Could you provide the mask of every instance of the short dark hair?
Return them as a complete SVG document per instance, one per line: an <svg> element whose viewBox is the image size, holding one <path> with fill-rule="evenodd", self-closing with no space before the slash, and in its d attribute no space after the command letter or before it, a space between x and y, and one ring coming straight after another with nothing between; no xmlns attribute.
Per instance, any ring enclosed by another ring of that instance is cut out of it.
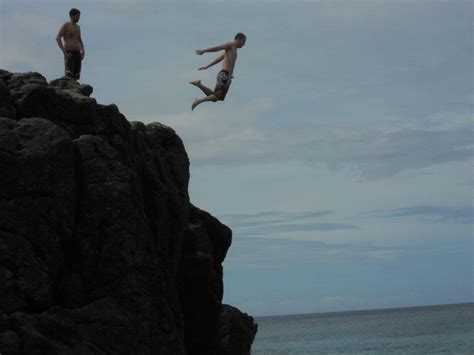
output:
<svg viewBox="0 0 474 355"><path fill-rule="evenodd" d="M72 8L69 12L69 16L71 17L77 15L81 13L80 10L76 9L77 8Z"/></svg>
<svg viewBox="0 0 474 355"><path fill-rule="evenodd" d="M236 34L234 38L235 40L240 39L246 39L246 35L240 32Z"/></svg>

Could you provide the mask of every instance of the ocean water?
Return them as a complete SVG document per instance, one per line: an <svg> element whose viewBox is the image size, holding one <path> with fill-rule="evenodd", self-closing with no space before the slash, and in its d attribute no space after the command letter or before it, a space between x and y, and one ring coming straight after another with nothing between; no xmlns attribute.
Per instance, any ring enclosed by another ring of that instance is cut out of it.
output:
<svg viewBox="0 0 474 355"><path fill-rule="evenodd" d="M259 326L257 335L252 348L252 355L265 354L271 355L284 354L440 354L474 354L474 303L466 304L383 310L348 312L325 314L314 314L255 318Z"/></svg>

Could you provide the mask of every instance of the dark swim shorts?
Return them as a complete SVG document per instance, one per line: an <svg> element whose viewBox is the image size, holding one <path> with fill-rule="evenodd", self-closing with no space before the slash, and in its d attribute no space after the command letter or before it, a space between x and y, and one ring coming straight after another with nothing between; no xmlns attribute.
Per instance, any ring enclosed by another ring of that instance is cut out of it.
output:
<svg viewBox="0 0 474 355"><path fill-rule="evenodd" d="M80 51L74 50L69 50L67 51L68 55L64 60L65 64L65 76L68 77L78 80L80 78L81 66L81 62L82 60Z"/></svg>
<svg viewBox="0 0 474 355"><path fill-rule="evenodd" d="M227 70L222 70L218 73L217 78L217 82L214 91L214 95L220 100L224 100L230 86L232 79L232 77Z"/></svg>

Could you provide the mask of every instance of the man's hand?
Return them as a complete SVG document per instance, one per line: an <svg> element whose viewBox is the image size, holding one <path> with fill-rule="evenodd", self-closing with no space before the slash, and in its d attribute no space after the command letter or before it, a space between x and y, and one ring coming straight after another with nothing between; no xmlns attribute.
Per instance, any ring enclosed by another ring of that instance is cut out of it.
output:
<svg viewBox="0 0 474 355"><path fill-rule="evenodd" d="M201 55L206 52L202 49L197 49L196 52L197 55Z"/></svg>
<svg viewBox="0 0 474 355"><path fill-rule="evenodd" d="M68 58L72 55L65 50L63 50L63 53L65 58Z"/></svg>
<svg viewBox="0 0 474 355"><path fill-rule="evenodd" d="M209 68L206 66L202 66L197 70L205 70Z"/></svg>
<svg viewBox="0 0 474 355"><path fill-rule="evenodd" d="M85 56L85 52L81 52L81 60L83 60Z"/></svg>

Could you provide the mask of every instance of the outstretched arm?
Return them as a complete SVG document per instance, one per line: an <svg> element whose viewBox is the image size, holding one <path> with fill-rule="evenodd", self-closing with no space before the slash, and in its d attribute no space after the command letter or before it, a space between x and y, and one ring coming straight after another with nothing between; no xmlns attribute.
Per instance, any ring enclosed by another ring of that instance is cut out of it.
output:
<svg viewBox="0 0 474 355"><path fill-rule="evenodd" d="M224 50L229 49L233 42L229 42L227 43L213 47L212 47L205 49L197 49L196 52L197 55L202 55L203 53L210 52L216 52L222 50Z"/></svg>
<svg viewBox="0 0 474 355"><path fill-rule="evenodd" d="M213 61L207 65L203 66L200 67L199 70L203 70L207 69L212 66L220 62L224 59L225 55L224 53L223 55L222 55L218 57Z"/></svg>

